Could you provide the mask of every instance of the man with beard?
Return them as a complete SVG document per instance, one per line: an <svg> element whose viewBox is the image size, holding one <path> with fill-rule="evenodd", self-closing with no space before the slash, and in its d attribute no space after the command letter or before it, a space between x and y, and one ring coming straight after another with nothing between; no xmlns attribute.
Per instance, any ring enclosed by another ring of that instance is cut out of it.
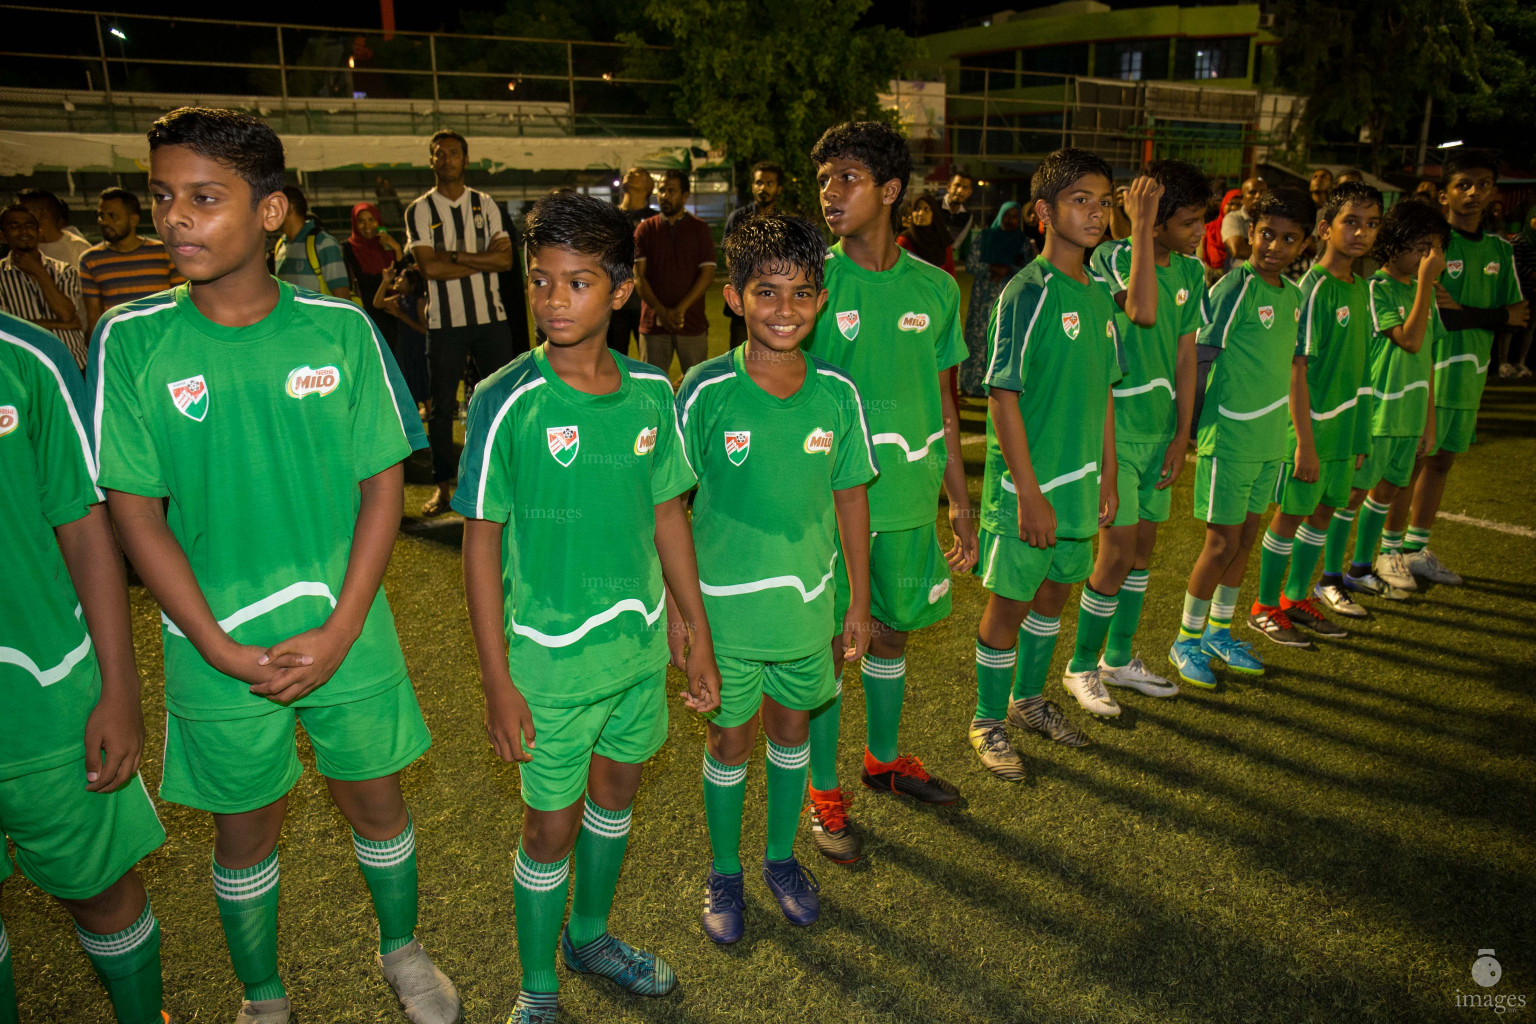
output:
<svg viewBox="0 0 1536 1024"><path fill-rule="evenodd" d="M947 187L942 203L945 225L949 230L955 257L962 260L962 246L975 223L973 214L965 205L973 193L974 179L962 171L957 171L952 177Z"/></svg>
<svg viewBox="0 0 1536 1024"><path fill-rule="evenodd" d="M11 250L0 262L0 310L29 321L52 332L62 340L80 368L84 368L87 346L79 315L80 284L77 269L40 252L41 231L37 219L25 205L17 203L0 210L0 235Z"/></svg>
<svg viewBox="0 0 1536 1024"><path fill-rule="evenodd" d="M715 246L708 224L685 209L690 190L689 174L681 170L665 171L657 195L661 215L644 220L635 231L636 256L635 279L643 300L640 330L640 358L667 373L675 350L682 375L707 357L708 329L703 296L714 279L716 264Z"/></svg>
<svg viewBox="0 0 1536 1024"><path fill-rule="evenodd" d="M754 217L773 214L780 211L776 204L782 189L783 172L780 166L771 162L763 161L754 165L751 174L751 190L754 202L731 211L724 225L722 242L732 234L737 227ZM728 319L730 331L730 347L735 348L744 343L748 335L744 318L735 314L727 304L724 309Z"/></svg>
<svg viewBox="0 0 1536 1024"><path fill-rule="evenodd" d="M85 326L87 335L94 331L95 324L107 309L150 295L182 283L185 279L177 272L163 243L140 236L137 229L141 219L141 204L137 195L123 188L113 187L101 192L96 216L105 241L89 248L80 257L80 284L85 307Z"/></svg>

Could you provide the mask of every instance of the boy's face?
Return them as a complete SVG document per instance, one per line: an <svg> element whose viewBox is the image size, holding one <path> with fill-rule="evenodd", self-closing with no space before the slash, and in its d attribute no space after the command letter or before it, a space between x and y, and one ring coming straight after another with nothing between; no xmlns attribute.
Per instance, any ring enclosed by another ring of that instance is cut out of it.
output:
<svg viewBox="0 0 1536 1024"><path fill-rule="evenodd" d="M1419 240L1414 247L1391 260L1387 266L1388 271L1398 277L1412 277L1417 274L1419 266L1438 245L1438 238L1426 237Z"/></svg>
<svg viewBox="0 0 1536 1024"><path fill-rule="evenodd" d="M267 234L280 228L288 209L288 199L279 191L252 202L252 188L234 169L181 145L157 147L151 154L149 188L156 231L168 249L178 272L194 283L212 281L257 262L264 265Z"/></svg>
<svg viewBox="0 0 1536 1024"><path fill-rule="evenodd" d="M1333 174L1328 168L1320 168L1313 172L1310 181L1310 191L1315 194L1326 193L1334 184Z"/></svg>
<svg viewBox="0 0 1536 1024"><path fill-rule="evenodd" d="M749 278L741 294L730 284L725 285L724 294L731 309L745 319L750 342L776 352L788 352L796 349L813 328L817 316L827 299L828 291L814 287L805 270L791 267L789 273L757 273Z"/></svg>
<svg viewBox="0 0 1536 1024"><path fill-rule="evenodd" d="M895 179L878 183L870 168L858 160L844 157L836 157L817 167L817 184L824 217L831 231L840 238L858 235L883 219L889 221L890 209L896 202L901 192L901 183Z"/></svg>
<svg viewBox="0 0 1536 1024"><path fill-rule="evenodd" d="M1204 231L1204 204L1181 207L1176 209L1166 222L1155 226L1154 233L1157 244L1170 251L1193 256Z"/></svg>
<svg viewBox="0 0 1536 1024"><path fill-rule="evenodd" d="M1112 199L1112 185L1109 179L1097 173L1090 173L1079 178L1059 193L1054 203L1041 200L1036 203L1036 211L1041 223L1070 243L1086 249L1098 244L1108 225Z"/></svg>
<svg viewBox="0 0 1536 1024"><path fill-rule="evenodd" d="M1374 203L1350 202L1345 204L1331 221L1324 223L1321 236L1330 248L1337 248L1353 259L1363 257L1373 245L1381 224L1382 212L1380 206Z"/></svg>
<svg viewBox="0 0 1536 1024"><path fill-rule="evenodd" d="M1495 193L1495 178L1492 170L1485 168L1472 168L1456 172L1445 186L1441 201L1457 216L1474 216L1480 214L1493 200Z"/></svg>
<svg viewBox="0 0 1536 1024"><path fill-rule="evenodd" d="M1250 227L1251 261L1260 273L1269 276L1278 275L1296 256L1310 233L1310 228L1283 217L1269 216L1261 218Z"/></svg>
<svg viewBox="0 0 1536 1024"><path fill-rule="evenodd" d="M529 302L538 331L556 347L570 347L593 338L604 339L609 318L613 311L623 306L633 287L632 279L614 289L605 270L596 258L566 249L547 246L528 254L528 290Z"/></svg>

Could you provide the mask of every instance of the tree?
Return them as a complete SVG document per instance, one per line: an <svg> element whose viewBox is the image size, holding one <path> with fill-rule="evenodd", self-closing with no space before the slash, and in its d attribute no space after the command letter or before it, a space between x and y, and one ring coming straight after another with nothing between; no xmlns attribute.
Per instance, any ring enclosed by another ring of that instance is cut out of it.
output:
<svg viewBox="0 0 1536 1024"><path fill-rule="evenodd" d="M1507 158L1517 163L1536 163L1536 7L1521 0L1479 0L1474 4L1488 28L1477 44L1486 88L1451 95L1447 108L1449 124L1465 128L1468 143L1501 149Z"/></svg>

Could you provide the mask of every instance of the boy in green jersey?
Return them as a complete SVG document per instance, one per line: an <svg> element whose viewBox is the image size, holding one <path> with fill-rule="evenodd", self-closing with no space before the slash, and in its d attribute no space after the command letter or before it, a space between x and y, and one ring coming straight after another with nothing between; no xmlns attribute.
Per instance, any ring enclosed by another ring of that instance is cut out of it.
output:
<svg viewBox="0 0 1536 1024"><path fill-rule="evenodd" d="M168 719L162 797L214 814L213 883L231 959L245 992L237 1024L284 1024L291 1008L277 965L278 845L290 789L301 775L294 725L304 726L334 801L352 826L354 848L379 920L378 963L411 1021L447 1023L459 1015L458 994L415 940L417 884L414 834L399 775L430 746L381 584L402 515L403 459L426 444L418 416L387 347L359 307L278 282L265 269L265 239L286 213L283 144L264 122L234 111L181 108L150 128L150 188L155 226L188 284L110 310L97 325L90 360L100 475L123 547L162 609Z"/></svg>
<svg viewBox="0 0 1536 1024"><path fill-rule="evenodd" d="M144 736L123 566L96 477L88 436L89 404L74 358L54 333L0 312L0 473L8 483L0 493L0 549L6 553L7 585L0 594L0 697L6 712L0 723L0 840L14 839L20 868L39 888L58 899L75 920L77 936L108 992L119 1024L161 1024L160 930L134 865L166 838L137 770ZM16 1024L18 1013L7 933L0 922L0 1024ZM11 858L0 851L0 885L12 872Z"/></svg>
<svg viewBox="0 0 1536 1024"><path fill-rule="evenodd" d="M487 731L498 757L518 764L525 813L514 869L515 919L523 977L509 1024L552 1024L557 1015L556 947L571 971L600 974L632 993L659 997L677 986L667 963L610 935L607 924L629 835L631 809L643 766L667 738L665 591L671 589L689 638L686 706L706 714L719 705L719 681L683 496L694 486L667 377L652 366L615 353L606 344L607 321L631 293L634 246L631 224L618 208L590 196L562 190L538 201L525 221L529 304L543 343L484 380L472 396L454 508L466 517L463 553L465 587L485 698ZM573 859L576 875L569 925L561 932Z"/></svg>
<svg viewBox="0 0 1536 1024"><path fill-rule="evenodd" d="M1367 280L1352 273L1352 262L1368 253L1379 229L1383 209L1380 193L1365 183L1350 181L1329 190L1317 230L1327 249L1300 282L1303 303L1293 363L1290 397L1289 457L1281 472L1276 495L1279 507L1262 544L1259 596L1251 609L1249 624L1269 639L1284 646L1311 647L1311 643L1296 628L1297 623L1331 639L1347 636L1346 631L1329 620L1312 601L1311 579L1326 539L1326 531L1335 509L1347 504L1354 473L1369 448L1371 385L1369 372L1370 298ZM1314 592L1332 607L1348 615L1347 595L1337 586Z"/></svg>
<svg viewBox="0 0 1536 1024"><path fill-rule="evenodd" d="M1463 578L1443 565L1427 545L1456 455L1467 451L1475 435L1476 416L1486 378L1494 332L1505 327L1524 327L1529 321L1529 305L1520 289L1510 242L1481 228L1482 213L1496 197L1496 160L1483 150L1450 149L1442 165L1441 202L1452 230L1437 296L1446 333L1436 339L1434 350L1436 440L1432 452L1423 461L1413 488L1411 516L1402 549L1411 572L1419 578L1452 585L1461 583Z"/></svg>
<svg viewBox="0 0 1536 1024"><path fill-rule="evenodd" d="M812 149L823 215L838 242L828 251L825 280L829 299L804 350L845 371L861 393L881 472L869 489L872 636L860 666L867 718L862 780L868 789L905 794L928 803L951 804L959 798L955 786L927 772L918 758L898 753L898 735L906 681L905 649L908 633L944 619L951 609L949 572L969 570L976 560L976 535L960 451L958 424L947 372L966 358L959 314L959 291L952 276L897 247L890 213L901 203L911 172L910 149L898 131L883 122L850 122L828 129ZM838 863L852 863L860 857L860 841L847 822L847 801L838 782L836 762L840 699L811 717L811 831L819 852ZM945 553L939 546L934 512L941 483L948 502L954 545ZM836 622L850 605L852 596L841 559L836 584ZM833 640L834 673L841 678L844 652L840 638Z"/></svg>
<svg viewBox="0 0 1536 1024"><path fill-rule="evenodd" d="M1310 237L1315 215L1311 200L1297 189L1281 189L1263 194L1255 203L1249 233L1250 257L1215 284L1205 299L1198 342L1213 359L1198 428L1193 515L1207 524L1203 547L1191 571L1183 606L1180 631L1167 657L1184 682L1207 690L1216 687L1213 660L1243 674L1261 674L1264 666L1247 643L1229 633L1250 552L1260 530L1262 516L1272 500L1287 449L1287 412L1302 295L1297 285L1281 275Z"/></svg>
<svg viewBox="0 0 1536 1024"><path fill-rule="evenodd" d="M1090 578L1093 535L1114 522L1118 504L1112 387L1121 377L1115 328L1116 302L1108 284L1084 266L1085 251L1100 241L1109 224L1112 189L1111 168L1100 157L1080 149L1064 149L1047 156L1035 173L1031 190L1036 214L1047 232L1044 252L1009 281L997 303L986 383L989 387L986 464L982 498L979 574L990 595L980 623L976 654L978 702L968 736L984 768L1011 782L1024 778L1023 762L1009 742L1004 721L1076 747L1088 742L1042 694L1064 608L1073 584ZM1126 290L1125 313L1134 323L1153 324L1157 316L1157 288L1150 234L1162 187L1143 177L1133 184L1127 199L1133 222L1132 266ZM1078 699L1097 714L1119 714L1096 672L1082 674ZM1104 595L1105 619L1113 616L1113 599Z"/></svg>
<svg viewBox="0 0 1536 1024"><path fill-rule="evenodd" d="M1178 694L1177 686L1149 671L1132 649L1148 582L1148 568L1159 524L1168 518L1173 487L1184 466L1196 388L1196 339L1204 291L1204 266L1192 255L1201 238L1210 184L1200 169L1178 160L1152 162L1145 174L1163 188L1150 233L1158 296L1156 323L1142 328L1122 312L1116 318L1124 375L1113 391L1119 509L1114 523L1102 530L1094 570L1082 593L1074 655L1067 669L1069 691L1082 685L1071 677L1097 672L1102 682L1161 698ZM1090 264L1110 285L1123 308L1134 266L1133 237L1096 247Z"/></svg>
<svg viewBox="0 0 1536 1024"><path fill-rule="evenodd" d="M844 658L856 659L868 643L870 615L868 577L869 515L865 486L878 475L859 392L844 372L799 350L823 303L824 236L800 217L766 216L743 223L724 243L730 282L723 289L728 306L745 321L747 344L689 370L676 399L688 456L700 479L692 519L703 596L722 678L720 711L710 719L703 771L704 805L714 855L706 886L705 932L715 943L731 943L742 937L743 877L739 853L747 761L755 741L759 711L767 738L767 840L762 876L790 922L807 926L820 915L815 878L794 859L793 849L809 768L808 716L836 699L839 686L826 633L838 632ZM842 537L852 599L841 623L833 620L837 537Z"/></svg>
<svg viewBox="0 0 1536 1024"><path fill-rule="evenodd" d="M1436 208L1421 200L1404 200L1388 211L1372 252L1381 267L1369 281L1373 332L1370 352L1373 398L1371 451L1355 474L1348 509L1338 509L1330 523L1324 557L1324 583L1337 583L1347 591L1402 601L1417 584L1401 552L1401 532L1379 562L1383 572L1372 571L1377 549L1393 500L1411 481L1416 461L1434 448L1435 432L1433 370L1433 346L1443 330L1435 303L1435 286L1445 266L1444 252L1451 230ZM1353 559L1345 574L1342 565L1349 534L1358 514L1359 520Z"/></svg>

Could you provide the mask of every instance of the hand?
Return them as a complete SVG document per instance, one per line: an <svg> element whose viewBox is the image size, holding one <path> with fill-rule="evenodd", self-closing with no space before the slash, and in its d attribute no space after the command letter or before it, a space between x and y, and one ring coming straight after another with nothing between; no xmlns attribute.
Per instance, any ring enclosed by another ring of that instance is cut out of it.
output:
<svg viewBox="0 0 1536 1024"><path fill-rule="evenodd" d="M88 715L84 736L87 791L95 793L111 792L129 782L137 771L143 747L144 735L142 713L138 700L104 695Z"/></svg>
<svg viewBox="0 0 1536 1024"><path fill-rule="evenodd" d="M1116 474L1109 473L1101 475L1099 504L1100 514L1098 524L1100 528L1106 528L1112 525L1117 514L1119 506L1119 500Z"/></svg>
<svg viewBox="0 0 1536 1024"><path fill-rule="evenodd" d="M1158 483L1154 486L1156 490L1168 489L1174 485L1181 473L1185 463L1185 454L1188 441L1176 438L1168 443L1163 460Z"/></svg>
<svg viewBox="0 0 1536 1024"><path fill-rule="evenodd" d="M1363 452L1355 456L1354 466L1354 470L1358 471L1365 462L1366 456Z"/></svg>
<svg viewBox="0 0 1536 1024"><path fill-rule="evenodd" d="M1439 279L1445 268L1446 263L1444 251L1437 245L1431 247L1430 253L1421 262L1418 269L1418 281L1421 287L1426 283L1438 283Z"/></svg>
<svg viewBox="0 0 1536 1024"><path fill-rule="evenodd" d="M493 239L489 244L487 250L489 252L501 252L510 250L512 246L510 236L504 234Z"/></svg>
<svg viewBox="0 0 1536 1024"><path fill-rule="evenodd" d="M666 318L666 324L673 333L681 333L683 328L687 311L672 307L668 307L663 311Z"/></svg>
<svg viewBox="0 0 1536 1024"><path fill-rule="evenodd" d="M1422 458L1435 450L1435 443L1437 435L1437 430L1432 405L1426 422L1426 426L1423 434L1419 439L1416 451L1416 458Z"/></svg>
<svg viewBox="0 0 1536 1024"><path fill-rule="evenodd" d="M46 272L40 250L34 249L24 251L12 250L11 255L13 266L36 278Z"/></svg>
<svg viewBox="0 0 1536 1024"><path fill-rule="evenodd" d="M1158 206L1164 192L1164 187L1150 176L1143 175L1134 180L1124 200L1125 210L1131 221L1133 229L1144 225L1150 229L1155 225Z"/></svg>
<svg viewBox="0 0 1536 1024"><path fill-rule="evenodd" d="M1529 324L1529 300L1523 300L1505 307L1508 315L1508 326L1523 328Z"/></svg>
<svg viewBox="0 0 1536 1024"><path fill-rule="evenodd" d="M264 653L260 663L278 665L278 670L269 682L252 686L250 692L286 706L316 689L329 680L340 666L356 637L345 635L328 623L275 644Z"/></svg>
<svg viewBox="0 0 1536 1024"><path fill-rule="evenodd" d="M696 640L689 649L686 668L687 682L687 694L684 699L685 706L700 714L706 714L720 708L721 675L713 651L710 639Z"/></svg>
<svg viewBox="0 0 1536 1024"><path fill-rule="evenodd" d="M1441 309L1459 309L1463 308L1460 303L1455 300L1440 281L1436 279L1435 286L1435 295L1437 307Z"/></svg>
<svg viewBox="0 0 1536 1024"><path fill-rule="evenodd" d="M1036 486L1028 489L1031 493L1026 494L1024 489L1020 489L1018 496L1018 518L1020 538L1033 547L1042 549L1054 546L1056 542L1056 517L1053 508Z"/></svg>
<svg viewBox="0 0 1536 1024"><path fill-rule="evenodd" d="M669 618L667 624L667 641L670 657L670 664L681 671L686 672L687 668L686 655L689 637L686 623L673 620Z"/></svg>
<svg viewBox="0 0 1536 1024"><path fill-rule="evenodd" d="M394 264L390 264L384 268L381 275L384 283L388 285L392 284L398 275ZM384 235L381 229L380 236Z"/></svg>
<svg viewBox="0 0 1536 1024"><path fill-rule="evenodd" d="M1293 478L1305 483L1314 483L1320 478L1320 463L1314 450L1310 447L1305 447L1298 442L1294 458Z"/></svg>
<svg viewBox="0 0 1536 1024"><path fill-rule="evenodd" d="M974 511L969 505L959 506L950 504L949 519L955 542L952 548L945 553L945 559L951 571L961 573L968 572L977 562L979 555L979 540L975 523Z"/></svg>
<svg viewBox="0 0 1536 1024"><path fill-rule="evenodd" d="M483 680L482 686L485 696L485 725L488 737L497 756L505 762L528 762L532 760L532 752L535 748L535 726L526 700L507 677L497 681Z"/></svg>
<svg viewBox="0 0 1536 1024"><path fill-rule="evenodd" d="M226 636L226 644L205 658L212 667L226 675L251 685L269 682L280 667L296 666L301 664L301 656L290 656L281 662L263 665L261 661L268 651L260 646L243 645Z"/></svg>
<svg viewBox="0 0 1536 1024"><path fill-rule="evenodd" d="M845 662L858 662L868 650L873 628L872 616L867 603L860 606L850 605L844 619L841 639L843 650L843 658Z"/></svg>

